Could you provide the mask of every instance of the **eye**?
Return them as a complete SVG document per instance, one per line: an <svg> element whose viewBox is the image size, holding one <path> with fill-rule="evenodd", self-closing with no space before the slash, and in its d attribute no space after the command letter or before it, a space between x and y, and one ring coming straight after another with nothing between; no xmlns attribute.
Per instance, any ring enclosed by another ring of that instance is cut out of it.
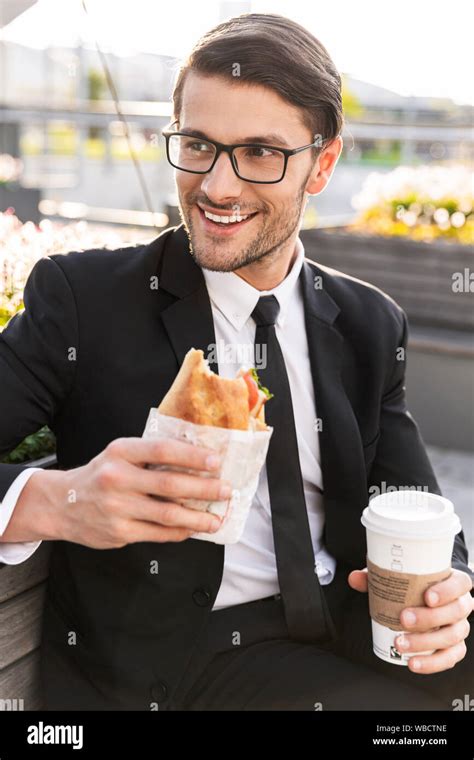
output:
<svg viewBox="0 0 474 760"><path fill-rule="evenodd" d="M200 141L196 141L192 142L190 141L186 143L186 149L195 152L204 152L208 151L212 149L208 143Z"/></svg>
<svg viewBox="0 0 474 760"><path fill-rule="evenodd" d="M272 151L262 146L256 146L248 148L248 154L250 157L261 158L267 158L276 154Z"/></svg>

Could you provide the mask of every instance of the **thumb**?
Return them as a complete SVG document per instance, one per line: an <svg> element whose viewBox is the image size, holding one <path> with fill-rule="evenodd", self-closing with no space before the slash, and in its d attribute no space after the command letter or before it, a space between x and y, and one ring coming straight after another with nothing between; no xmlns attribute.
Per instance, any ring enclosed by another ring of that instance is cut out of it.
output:
<svg viewBox="0 0 474 760"><path fill-rule="evenodd" d="M367 567L362 570L355 570L350 573L348 577L348 582L351 587L355 590L361 592L367 592L368 588L368 582Z"/></svg>

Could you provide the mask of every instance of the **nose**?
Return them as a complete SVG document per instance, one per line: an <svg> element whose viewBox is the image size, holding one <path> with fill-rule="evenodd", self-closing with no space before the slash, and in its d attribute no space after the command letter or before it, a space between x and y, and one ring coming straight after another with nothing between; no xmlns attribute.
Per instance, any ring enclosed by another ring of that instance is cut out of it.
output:
<svg viewBox="0 0 474 760"><path fill-rule="evenodd" d="M201 184L201 188L208 197L217 204L222 202L229 198L234 198L240 196L242 189L242 182L235 173L232 164L230 155L223 152L218 158L214 166L211 171L204 175Z"/></svg>

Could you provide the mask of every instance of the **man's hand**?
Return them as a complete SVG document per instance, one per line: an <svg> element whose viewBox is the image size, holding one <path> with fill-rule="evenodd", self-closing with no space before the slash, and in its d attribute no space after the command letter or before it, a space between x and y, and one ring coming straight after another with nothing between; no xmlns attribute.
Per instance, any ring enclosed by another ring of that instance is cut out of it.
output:
<svg viewBox="0 0 474 760"><path fill-rule="evenodd" d="M428 650L437 650L431 655L409 657L408 666L411 671L423 674L429 674L447 670L463 659L467 651L465 642L470 630L470 625L467 619L474 609L474 599L471 594L473 584L469 574L453 568L449 578L430 587L425 593L424 598L426 606L405 608L401 613L400 620L404 630L410 631L410 635L400 635L395 642L400 652L420 652ZM349 586L358 591L365 593L368 589L368 577L366 568L360 571L356 570L351 572L348 577Z"/></svg>
<svg viewBox="0 0 474 760"><path fill-rule="evenodd" d="M186 508L176 503L176 499L190 498L207 501L225 501L231 497L230 484L218 479L221 463L212 451L183 442L168 440L157 441L131 437L116 439L86 465L66 471L47 470L34 473L23 489L2 541L15 542L41 539L64 540L99 549L118 548L137 542L181 542L196 532L215 532L221 525L221 519L209 512ZM193 474L163 470L145 469L145 464L172 465L193 469Z"/></svg>

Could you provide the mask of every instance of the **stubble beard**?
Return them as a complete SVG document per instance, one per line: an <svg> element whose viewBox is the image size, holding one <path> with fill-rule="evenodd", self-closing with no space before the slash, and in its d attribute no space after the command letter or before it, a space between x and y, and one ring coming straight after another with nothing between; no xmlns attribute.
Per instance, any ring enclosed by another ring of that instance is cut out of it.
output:
<svg viewBox="0 0 474 760"><path fill-rule="evenodd" d="M200 241L202 234L197 232L192 216L195 203L187 204L179 201L179 212L189 239L189 246L190 252L196 262L200 267L211 271L222 272L229 272L257 262L266 262L277 256L281 248L294 233L300 223L304 198L305 182L300 189L296 199L287 213L278 215L276 219L266 218L266 211L261 211L256 219L256 223L261 225L259 230L243 250L234 250L231 239L214 240L209 236L209 241L204 244Z"/></svg>

